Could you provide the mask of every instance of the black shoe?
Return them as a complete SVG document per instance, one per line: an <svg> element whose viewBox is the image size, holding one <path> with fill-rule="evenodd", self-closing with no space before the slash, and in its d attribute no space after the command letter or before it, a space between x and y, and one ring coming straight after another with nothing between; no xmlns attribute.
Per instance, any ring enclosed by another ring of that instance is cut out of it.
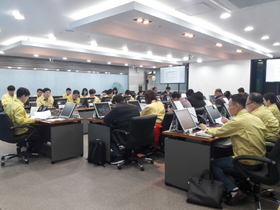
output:
<svg viewBox="0 0 280 210"><path fill-rule="evenodd" d="M226 202L224 203L227 205L232 206L234 205L239 201L246 197L246 196L241 190L237 190L239 191L234 195L236 196L231 197L233 196L229 196Z"/></svg>
<svg viewBox="0 0 280 210"><path fill-rule="evenodd" d="M113 161L111 161L111 164L115 165L120 163L124 162L124 158L122 157L117 156L116 159L115 157Z"/></svg>

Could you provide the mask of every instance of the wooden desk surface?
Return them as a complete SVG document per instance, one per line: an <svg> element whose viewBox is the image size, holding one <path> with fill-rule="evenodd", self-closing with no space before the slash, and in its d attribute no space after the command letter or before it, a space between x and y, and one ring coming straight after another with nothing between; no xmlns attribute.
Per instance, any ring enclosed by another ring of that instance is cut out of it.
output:
<svg viewBox="0 0 280 210"><path fill-rule="evenodd" d="M207 137L197 136L191 135L187 133L177 132L165 131L161 132L166 135L173 136L181 137L184 138L188 138L204 141L211 142L218 139L218 137L213 137L209 138ZM194 131L193 133L197 132L198 131Z"/></svg>
<svg viewBox="0 0 280 210"><path fill-rule="evenodd" d="M89 108L78 108L74 110L81 111L88 111L96 109L93 107Z"/></svg>
<svg viewBox="0 0 280 210"><path fill-rule="evenodd" d="M52 121L47 121L45 120L40 122L44 123L49 124L54 124L65 123L79 121L86 120L83 118L79 118L77 119L68 119L64 120Z"/></svg>
<svg viewBox="0 0 280 210"><path fill-rule="evenodd" d="M94 118L87 118L86 120L93 122L102 123L104 123L102 119Z"/></svg>

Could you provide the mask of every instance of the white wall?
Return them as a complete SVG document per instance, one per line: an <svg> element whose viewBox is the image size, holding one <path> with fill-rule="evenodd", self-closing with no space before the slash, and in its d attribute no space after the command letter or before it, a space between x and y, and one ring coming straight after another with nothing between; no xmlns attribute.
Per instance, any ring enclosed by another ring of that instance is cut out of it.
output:
<svg viewBox="0 0 280 210"><path fill-rule="evenodd" d="M136 95L138 92L138 86L141 85L142 85L142 90L144 90L145 86L145 77L144 79L145 73L145 69L137 68L129 68L129 90L131 91L135 91Z"/></svg>
<svg viewBox="0 0 280 210"><path fill-rule="evenodd" d="M189 67L189 89L193 89L195 91L201 91L208 99L208 95L213 95L216 88L221 88L223 92L229 90L232 94L236 94L238 88L243 87L247 93L249 92L250 82L250 66L251 60L240 60L238 61L219 61L200 63L191 63Z"/></svg>

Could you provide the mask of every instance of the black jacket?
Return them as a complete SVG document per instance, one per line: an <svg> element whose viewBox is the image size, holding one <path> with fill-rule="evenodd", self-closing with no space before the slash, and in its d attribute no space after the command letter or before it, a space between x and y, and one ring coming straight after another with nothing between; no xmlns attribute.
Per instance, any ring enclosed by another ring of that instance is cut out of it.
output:
<svg viewBox="0 0 280 210"><path fill-rule="evenodd" d="M134 105L129 104L125 103L121 103L121 104L112 109L104 118L104 123L109 124L111 124L117 127L118 129L127 130L128 128L132 117L139 116L140 116L140 114L138 108Z"/></svg>
<svg viewBox="0 0 280 210"><path fill-rule="evenodd" d="M202 93L198 91L199 92L194 93L189 97L188 98L189 101L194 108L204 107L206 105L204 99L203 100L203 95Z"/></svg>

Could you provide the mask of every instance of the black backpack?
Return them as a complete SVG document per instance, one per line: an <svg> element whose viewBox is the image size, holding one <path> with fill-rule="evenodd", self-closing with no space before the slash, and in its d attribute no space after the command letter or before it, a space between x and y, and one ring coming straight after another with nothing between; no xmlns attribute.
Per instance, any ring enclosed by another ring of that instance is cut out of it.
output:
<svg viewBox="0 0 280 210"><path fill-rule="evenodd" d="M101 165L105 167L104 165L106 161L105 160L105 144L99 139L95 139L97 140L89 140L88 160L89 163L92 163L97 165Z"/></svg>

